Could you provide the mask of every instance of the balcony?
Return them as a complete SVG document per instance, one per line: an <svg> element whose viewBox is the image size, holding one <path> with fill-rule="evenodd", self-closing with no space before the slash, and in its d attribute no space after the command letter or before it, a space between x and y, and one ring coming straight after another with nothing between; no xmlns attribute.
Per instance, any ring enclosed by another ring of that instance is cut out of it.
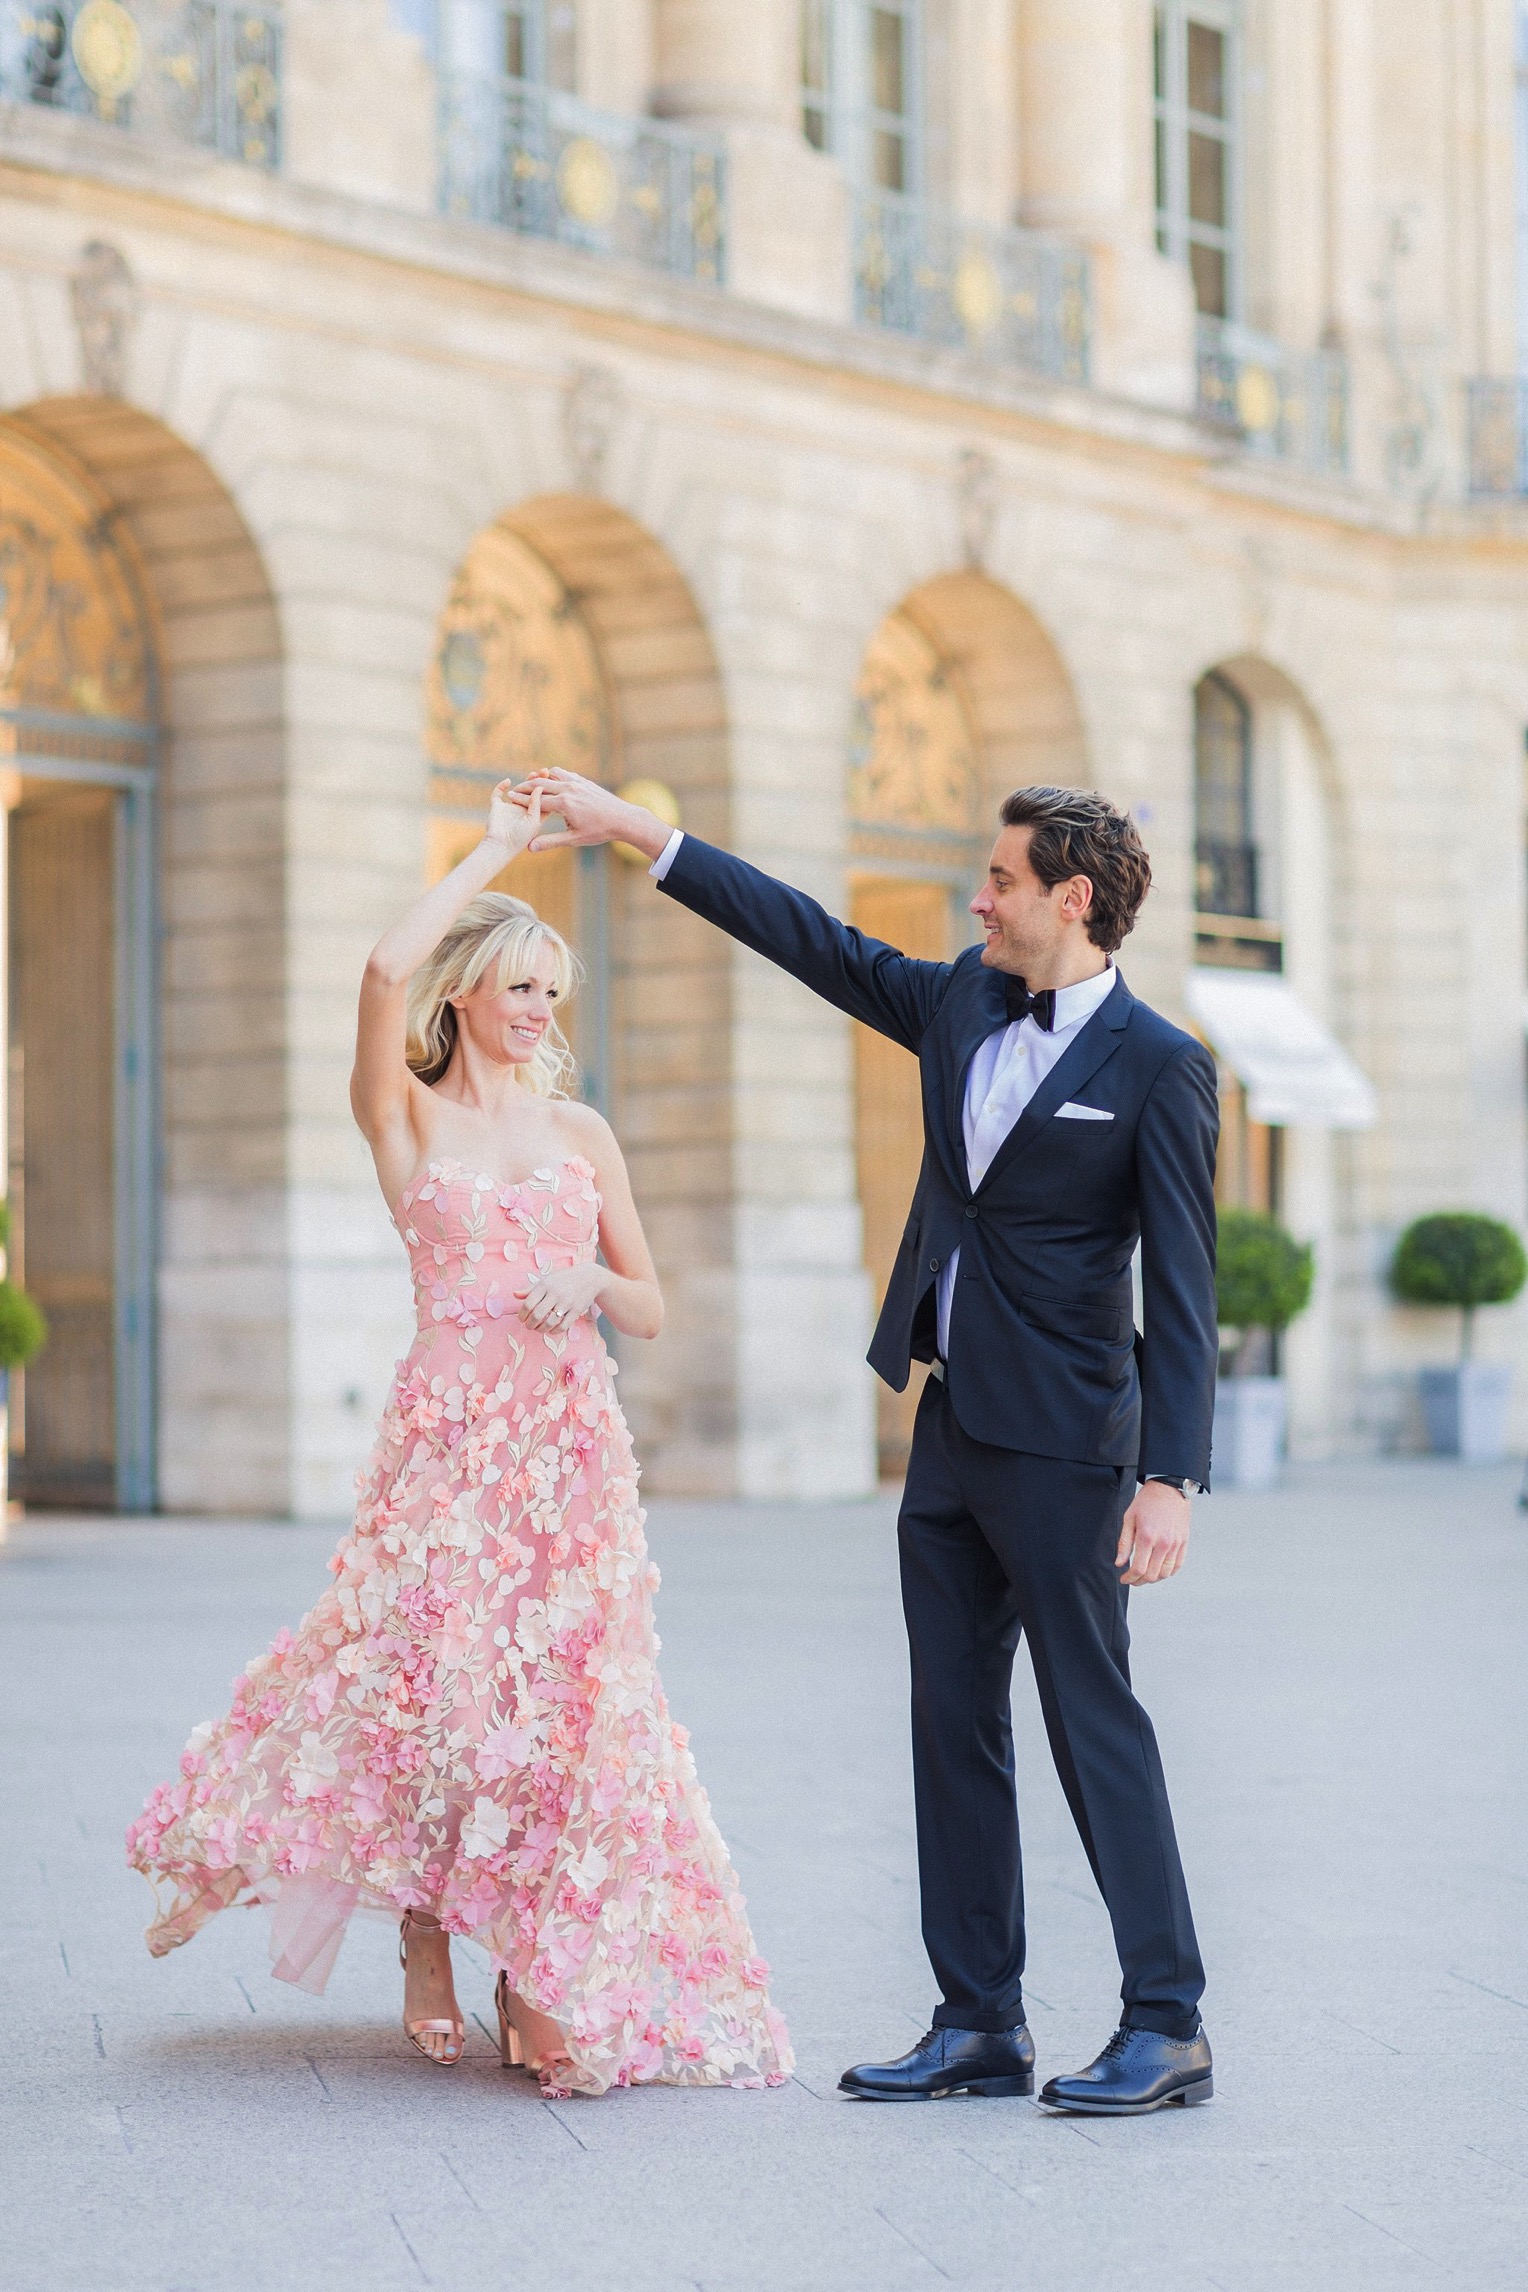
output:
<svg viewBox="0 0 1528 2292"><path fill-rule="evenodd" d="M1084 250L1034 232L965 222L898 193L860 190L854 212L854 313L857 321L977 355L986 360L1063 381L1084 382L1088 379L1091 307L1089 258Z"/></svg>
<svg viewBox="0 0 1528 2292"><path fill-rule="evenodd" d="M1198 409L1203 418L1230 433L1247 452L1297 464L1322 473L1345 471L1348 458L1347 372L1345 359L1337 351L1296 352L1234 323L1206 318L1199 321L1197 368Z"/></svg>
<svg viewBox="0 0 1528 2292"><path fill-rule="evenodd" d="M186 0L180 5L141 0L0 0L0 100L86 116L127 130L206 149L255 167L273 170L281 161L281 9L266 0Z"/></svg>
<svg viewBox="0 0 1528 2292"><path fill-rule="evenodd" d="M1466 383L1466 427L1468 491L1476 499L1513 499L1528 496L1528 382L1519 379L1474 378Z"/></svg>
<svg viewBox="0 0 1528 2292"><path fill-rule="evenodd" d="M725 154L719 139L649 119L605 115L554 89L509 78L445 73L441 83L441 211L647 266L698 283L720 285L725 276Z"/></svg>

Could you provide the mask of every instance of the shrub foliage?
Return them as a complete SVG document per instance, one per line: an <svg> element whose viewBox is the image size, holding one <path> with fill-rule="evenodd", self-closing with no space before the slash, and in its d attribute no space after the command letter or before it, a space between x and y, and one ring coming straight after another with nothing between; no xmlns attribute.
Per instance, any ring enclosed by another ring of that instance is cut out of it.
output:
<svg viewBox="0 0 1528 2292"><path fill-rule="evenodd" d="M1219 1212L1216 1279L1217 1317L1222 1327L1244 1332L1256 1329L1280 1332L1308 1305L1313 1281L1313 1252L1310 1245L1298 1243L1272 1216L1245 1210L1229 1209Z"/></svg>
<svg viewBox="0 0 1528 2292"><path fill-rule="evenodd" d="M0 1279L0 1369L8 1371L24 1366L39 1351L46 1340L49 1329L44 1314L26 1292L8 1279Z"/></svg>
<svg viewBox="0 0 1528 2292"><path fill-rule="evenodd" d="M1463 1310L1463 1353L1468 1358L1474 1311L1483 1305L1511 1302L1528 1280L1528 1258L1516 1233L1506 1224L1477 1213L1437 1213L1415 1221L1400 1238L1391 1269L1391 1287L1402 1301L1413 1304L1457 1307Z"/></svg>

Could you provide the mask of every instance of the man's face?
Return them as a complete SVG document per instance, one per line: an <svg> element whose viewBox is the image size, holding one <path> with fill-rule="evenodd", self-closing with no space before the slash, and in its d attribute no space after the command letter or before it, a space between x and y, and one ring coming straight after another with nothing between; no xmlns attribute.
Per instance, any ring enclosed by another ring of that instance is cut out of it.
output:
<svg viewBox="0 0 1528 2292"><path fill-rule="evenodd" d="M970 911L980 919L986 938L982 959L984 965L1025 978L1031 986L1044 983L1061 947L1074 936L1091 902L1091 883L1079 875L1047 889L1034 872L1029 857L1031 827L1004 827L993 846L986 881L972 902Z"/></svg>

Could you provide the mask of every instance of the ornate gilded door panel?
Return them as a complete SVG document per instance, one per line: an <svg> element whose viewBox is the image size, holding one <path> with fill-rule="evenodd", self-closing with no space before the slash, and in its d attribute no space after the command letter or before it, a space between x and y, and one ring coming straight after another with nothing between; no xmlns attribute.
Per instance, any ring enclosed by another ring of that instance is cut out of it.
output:
<svg viewBox="0 0 1528 2292"><path fill-rule="evenodd" d="M855 1025L857 1174L864 1230L865 1263L872 1277L877 1312L883 1300L922 1162L923 1127L918 1064L910 1054L871 1029ZM944 960L949 955L951 894L943 884L867 877L854 885L850 918L859 929L921 959ZM915 1414L926 1372L917 1364L907 1391L900 1395L878 1383L878 1446L882 1474L895 1477L905 1468Z"/></svg>
<svg viewBox="0 0 1528 2292"><path fill-rule="evenodd" d="M903 608L887 616L867 649L857 689L849 763L850 849L866 871L854 880L850 916L859 928L915 957L943 962L955 953L957 918L982 863L979 758L959 674L911 613ZM923 1134L918 1068L913 1057L872 1031L856 1025L857 1162L866 1264L880 1308L921 1165ZM878 1388L878 1452L883 1476L902 1474L926 1371L917 1366L906 1394Z"/></svg>

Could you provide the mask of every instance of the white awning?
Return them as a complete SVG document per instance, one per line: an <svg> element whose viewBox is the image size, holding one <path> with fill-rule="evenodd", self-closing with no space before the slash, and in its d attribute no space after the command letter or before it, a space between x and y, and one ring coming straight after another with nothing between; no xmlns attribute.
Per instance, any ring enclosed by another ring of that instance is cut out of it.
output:
<svg viewBox="0 0 1528 2292"><path fill-rule="evenodd" d="M1263 1124L1361 1130L1375 1123L1377 1111L1374 1089L1348 1054L1281 977L1228 968L1201 968L1189 972L1186 1003L1214 1049L1246 1089L1250 1116Z"/></svg>

